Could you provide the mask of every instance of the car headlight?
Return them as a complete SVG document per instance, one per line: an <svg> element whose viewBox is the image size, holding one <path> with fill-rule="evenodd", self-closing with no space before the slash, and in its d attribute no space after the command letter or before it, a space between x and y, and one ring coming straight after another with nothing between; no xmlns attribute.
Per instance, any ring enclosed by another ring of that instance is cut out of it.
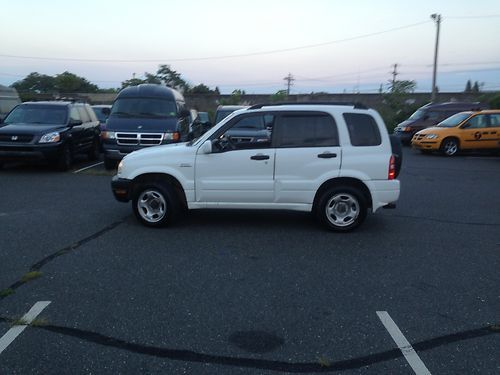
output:
<svg viewBox="0 0 500 375"><path fill-rule="evenodd" d="M39 143L52 143L59 142L61 138L59 132L53 132L45 134L40 138Z"/></svg>
<svg viewBox="0 0 500 375"><path fill-rule="evenodd" d="M121 160L118 165L117 170L117 175L120 175L122 171L123 165L123 160Z"/></svg>
<svg viewBox="0 0 500 375"><path fill-rule="evenodd" d="M102 131L101 134L102 139L107 139L112 140L116 139L116 133L111 131Z"/></svg>
<svg viewBox="0 0 500 375"><path fill-rule="evenodd" d="M434 139L438 138L438 135L436 134L427 134L425 138L428 139Z"/></svg>

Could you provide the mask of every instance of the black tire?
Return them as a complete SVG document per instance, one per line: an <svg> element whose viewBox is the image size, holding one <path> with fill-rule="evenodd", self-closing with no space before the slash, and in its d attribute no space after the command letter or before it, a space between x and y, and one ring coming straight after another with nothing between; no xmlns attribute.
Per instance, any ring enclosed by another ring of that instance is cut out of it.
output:
<svg viewBox="0 0 500 375"><path fill-rule="evenodd" d="M104 166L106 170L111 170L116 169L117 165L117 162L115 160L104 157Z"/></svg>
<svg viewBox="0 0 500 375"><path fill-rule="evenodd" d="M440 148L441 152L446 156L453 156L457 154L460 151L459 144L458 140L455 138L445 138L442 142Z"/></svg>
<svg viewBox="0 0 500 375"><path fill-rule="evenodd" d="M144 225L150 227L163 227L171 224L177 219L179 212L179 202L176 197L174 189L169 184L158 182L152 182L143 184L136 188L133 195L132 206L134 213L139 222Z"/></svg>
<svg viewBox="0 0 500 375"><path fill-rule="evenodd" d="M62 148L56 163L57 167L58 170L62 171L66 171L70 169L72 165L73 161L73 157L71 147L67 144L65 144Z"/></svg>
<svg viewBox="0 0 500 375"><path fill-rule="evenodd" d="M99 137L95 137L89 150L87 154L88 159L91 161L97 160L98 159L100 154L100 150L101 146L100 145L100 141Z"/></svg>
<svg viewBox="0 0 500 375"><path fill-rule="evenodd" d="M365 219L367 214L367 203L363 193L356 188L348 186L331 187L323 192L319 198L315 210L315 215L322 225L331 230L339 232L346 232L354 229L360 225Z"/></svg>

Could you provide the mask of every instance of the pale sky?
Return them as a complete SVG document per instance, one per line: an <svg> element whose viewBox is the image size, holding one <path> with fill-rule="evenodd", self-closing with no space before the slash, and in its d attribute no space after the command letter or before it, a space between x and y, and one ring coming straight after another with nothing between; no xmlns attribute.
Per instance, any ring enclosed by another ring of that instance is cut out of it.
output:
<svg viewBox="0 0 500 375"><path fill-rule="evenodd" d="M416 79L418 91L430 91L436 28L429 15L439 12L442 16L439 56L438 85L441 91L462 91L467 80L483 82L486 90L500 90L500 0L395 1L391 0L364 1L310 0L267 1L214 0L210 1L112 0L0 0L0 84L8 85L34 71L44 74L53 75L67 71L80 75L102 88L117 87L134 73L139 79L145 71L155 73L159 64L168 64L193 85L204 83L213 88L217 85L223 93L229 93L234 89L244 89L248 93L273 93L286 87L283 78L290 72L295 78L292 93L327 92L374 92L391 78L392 65L398 63L399 79ZM317 47L299 48L313 45Z"/></svg>

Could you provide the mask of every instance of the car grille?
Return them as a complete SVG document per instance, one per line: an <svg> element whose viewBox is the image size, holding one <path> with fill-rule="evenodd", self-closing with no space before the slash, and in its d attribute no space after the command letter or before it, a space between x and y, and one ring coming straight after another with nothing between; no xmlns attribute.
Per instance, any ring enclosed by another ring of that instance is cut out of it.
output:
<svg viewBox="0 0 500 375"><path fill-rule="evenodd" d="M117 144L122 145L129 145L150 146L159 145L162 143L163 135L162 133L116 133Z"/></svg>
<svg viewBox="0 0 500 375"><path fill-rule="evenodd" d="M28 143L32 141L33 137L33 135L19 134L0 134L0 142L9 143Z"/></svg>

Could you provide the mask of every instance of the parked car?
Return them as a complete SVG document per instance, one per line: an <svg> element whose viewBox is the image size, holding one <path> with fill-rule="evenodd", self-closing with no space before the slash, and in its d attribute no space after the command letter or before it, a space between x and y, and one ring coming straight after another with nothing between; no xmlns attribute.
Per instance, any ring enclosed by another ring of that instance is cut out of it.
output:
<svg viewBox="0 0 500 375"><path fill-rule="evenodd" d="M0 123L14 107L21 103L21 101L17 92L14 88L7 87L0 84Z"/></svg>
<svg viewBox="0 0 500 375"><path fill-rule="evenodd" d="M190 113L189 118L189 133L188 140L191 140L197 138L209 130L212 126L211 122L207 121L202 121L200 116L200 112L194 109L190 109L189 112Z"/></svg>
<svg viewBox="0 0 500 375"><path fill-rule="evenodd" d="M198 116L200 121L203 123L211 123L210 117L208 113L209 112L198 112Z"/></svg>
<svg viewBox="0 0 500 375"><path fill-rule="evenodd" d="M49 102L27 102L19 105L12 110L0 126L0 165L8 161L21 160L29 161L44 160L56 164L62 171L70 168L75 154L84 153L92 160L97 159L99 155L100 135L99 122L90 106L82 103L47 101Z"/></svg>
<svg viewBox="0 0 500 375"><path fill-rule="evenodd" d="M447 102L445 103L430 103L420 108L406 120L399 124L394 130L394 134L400 138L403 144L410 144L412 138L415 133L421 130L435 125L454 114L464 111L488 109L488 106L479 102Z"/></svg>
<svg viewBox="0 0 500 375"><path fill-rule="evenodd" d="M92 109L94 110L95 114L99 121L101 131L105 131L105 125L111 111L111 105L92 105Z"/></svg>
<svg viewBox="0 0 500 375"><path fill-rule="evenodd" d="M181 93L165 86L154 84L140 84L142 85L128 87L120 91L112 106L111 112L106 124L106 129L102 135L105 169L114 169L119 160L129 153L143 148L170 143L185 141L189 138L189 119L190 113L186 108L184 99Z"/></svg>
<svg viewBox="0 0 500 375"><path fill-rule="evenodd" d="M217 124L232 113L237 110L241 109L248 108L248 106L236 105L222 105L217 108L215 116L215 124Z"/></svg>
<svg viewBox="0 0 500 375"><path fill-rule="evenodd" d="M247 209L284 209L311 212L329 229L337 231L348 231L360 225L369 210L375 213L380 207L394 208L400 191L395 159L384 122L376 111L357 105L331 105L308 103L291 105L258 105L238 111L215 126L195 141L140 150L126 156L119 164L117 174L112 181L112 190L116 199L123 202L132 201L132 208L139 221L146 226L156 227L172 223L182 209L222 208ZM269 125L270 136L264 141L244 142L232 142L231 131L250 121Z"/></svg>
<svg viewBox="0 0 500 375"><path fill-rule="evenodd" d="M469 112L462 112L451 116L434 127L428 128L418 132L414 136L412 140L412 146L424 152L440 151L447 156L452 156L463 150L500 150L500 110L484 110L486 111Z"/></svg>

